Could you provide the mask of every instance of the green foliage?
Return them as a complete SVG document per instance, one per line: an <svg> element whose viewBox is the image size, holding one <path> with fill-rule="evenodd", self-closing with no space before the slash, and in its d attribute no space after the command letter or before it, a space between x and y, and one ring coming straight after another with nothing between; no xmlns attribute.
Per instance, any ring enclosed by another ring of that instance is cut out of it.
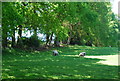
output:
<svg viewBox="0 0 120 81"><path fill-rule="evenodd" d="M9 3L5 2L7 3L3 3L3 21L2 25L3 31L3 41L7 41L7 37L12 37L13 40L15 36L15 32L19 32L19 25L22 25L21 32L27 32L28 30L32 32L36 35L39 33L43 34L49 37L46 40L46 42L51 42L50 37L51 36L53 36L54 34L58 41L68 40L72 42L76 42L76 44L83 45L87 45L87 43L91 40L90 45L101 46L116 46L117 44L117 36L116 36L118 32L118 23L115 17L115 16L111 10L111 4L108 2L102 2L98 3L92 2L91 3L85 2L61 2L62 3L55 2L57 3L47 2L36 3L26 2L19 2Z"/></svg>

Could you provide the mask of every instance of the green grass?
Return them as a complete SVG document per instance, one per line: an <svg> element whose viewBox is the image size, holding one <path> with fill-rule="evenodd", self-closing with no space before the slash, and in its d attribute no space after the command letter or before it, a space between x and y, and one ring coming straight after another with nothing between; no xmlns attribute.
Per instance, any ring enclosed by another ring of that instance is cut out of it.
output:
<svg viewBox="0 0 120 81"><path fill-rule="evenodd" d="M116 65L112 65L112 63L111 62L113 62L113 63L117 61L117 59L113 59L117 54L117 48L113 47L97 47L79 46L75 45L75 46L64 47L56 48L59 52L61 54L58 56L52 56L52 50L55 49L55 48L51 48L53 49L47 51L43 51L39 52L40 51L29 52L20 50L16 50L12 49L11 50L3 51L3 59L2 78L5 79L117 79L118 77L118 66ZM79 52L83 52L84 50L87 54L86 57L82 58L84 57L78 58L78 56ZM106 57L102 59L101 57L104 57L105 55ZM97 58L93 58L96 56L97 56ZM107 60L107 63L103 63L106 62ZM110 61L111 65L109 62ZM113 58L112 57L113 55ZM110 60L111 59L113 60Z"/></svg>

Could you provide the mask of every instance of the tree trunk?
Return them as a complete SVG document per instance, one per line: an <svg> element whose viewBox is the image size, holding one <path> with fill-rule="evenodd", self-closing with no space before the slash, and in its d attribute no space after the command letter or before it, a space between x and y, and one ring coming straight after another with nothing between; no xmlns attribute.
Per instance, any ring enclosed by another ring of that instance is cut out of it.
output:
<svg viewBox="0 0 120 81"><path fill-rule="evenodd" d="M20 47L22 47L22 39L21 41L22 33L22 25L17 26L19 27L18 34L18 38L17 45Z"/></svg>
<svg viewBox="0 0 120 81"><path fill-rule="evenodd" d="M67 45L71 44L70 43L71 37L69 36L67 41Z"/></svg>
<svg viewBox="0 0 120 81"><path fill-rule="evenodd" d="M13 29L12 41L12 46L14 49L15 45L15 29Z"/></svg>
<svg viewBox="0 0 120 81"><path fill-rule="evenodd" d="M37 36L37 28L34 28L34 35Z"/></svg>
<svg viewBox="0 0 120 81"><path fill-rule="evenodd" d="M7 37L7 32L4 32L4 36L3 34L2 39L3 37L2 41L2 45L4 48L7 47L7 42L8 44Z"/></svg>
<svg viewBox="0 0 120 81"><path fill-rule="evenodd" d="M18 34L21 39L22 36L22 25L19 25L19 29Z"/></svg>
<svg viewBox="0 0 120 81"><path fill-rule="evenodd" d="M55 37L54 44L55 46L60 47L60 40L59 42L58 37Z"/></svg>
<svg viewBox="0 0 120 81"><path fill-rule="evenodd" d="M49 39L49 34L46 34L46 47L48 45Z"/></svg>
<svg viewBox="0 0 120 81"><path fill-rule="evenodd" d="M69 45L71 40L71 31L67 34L69 35L67 41L67 45Z"/></svg>
<svg viewBox="0 0 120 81"><path fill-rule="evenodd" d="M53 35L53 31L52 33L49 40L49 44L50 46L52 39Z"/></svg>
<svg viewBox="0 0 120 81"><path fill-rule="evenodd" d="M72 23L69 27L70 31L68 32L68 36L69 36L67 40L67 45L69 45L71 40L73 28L74 26Z"/></svg>

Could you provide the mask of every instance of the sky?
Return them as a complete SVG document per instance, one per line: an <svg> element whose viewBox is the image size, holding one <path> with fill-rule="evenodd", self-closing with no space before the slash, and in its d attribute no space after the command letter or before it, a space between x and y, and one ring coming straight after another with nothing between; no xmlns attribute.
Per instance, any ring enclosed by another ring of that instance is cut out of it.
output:
<svg viewBox="0 0 120 81"><path fill-rule="evenodd" d="M112 11L116 14L118 14L118 3L120 0L111 0L112 6Z"/></svg>

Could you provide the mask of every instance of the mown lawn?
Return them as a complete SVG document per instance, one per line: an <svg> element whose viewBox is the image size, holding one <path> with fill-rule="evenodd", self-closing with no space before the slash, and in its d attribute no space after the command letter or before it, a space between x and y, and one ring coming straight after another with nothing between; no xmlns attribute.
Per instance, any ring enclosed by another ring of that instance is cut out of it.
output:
<svg viewBox="0 0 120 81"><path fill-rule="evenodd" d="M38 51L30 52L18 50L10 49L12 50L3 51L3 57L2 55L3 60L2 65L3 63L2 72L2 78L5 79L117 79L118 77L118 64L117 66L118 58L117 60L118 49L114 47L96 47L80 46L74 45L76 46L63 47L57 48L53 48L49 50L45 51ZM60 55L58 56L52 56L52 51L53 49L57 49L59 51ZM80 53L78 52L83 52L83 51L87 53L88 54L84 57L79 58L77 55Z"/></svg>

